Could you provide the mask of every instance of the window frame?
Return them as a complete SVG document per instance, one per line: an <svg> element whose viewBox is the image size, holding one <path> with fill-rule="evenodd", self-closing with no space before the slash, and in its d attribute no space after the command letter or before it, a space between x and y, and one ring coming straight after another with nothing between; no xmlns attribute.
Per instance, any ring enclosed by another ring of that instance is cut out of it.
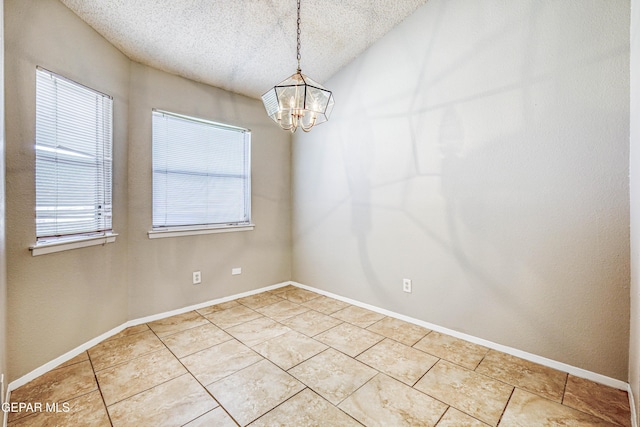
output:
<svg viewBox="0 0 640 427"><path fill-rule="evenodd" d="M104 184L103 198L94 209L95 215L105 215L105 211L109 214L108 226L94 231L78 231L74 233L46 236L38 235L38 228L36 224L36 242L28 248L33 256L79 248L115 242L117 234L113 230L113 112L114 108L113 97L109 95L42 67L36 65L35 82L35 99L36 113L34 120L34 183L35 208L38 208L38 145L38 129L39 125L38 114L39 96L45 97L47 88L43 88L41 93L38 89L38 81L44 74L56 81L61 81L77 89L93 93L97 100L109 100L109 107L108 136L96 140L96 149L104 152L106 147L109 154L107 161L103 156L101 166L96 166L96 173L103 170L102 179L108 176L108 182ZM61 112L57 99L54 107L55 111L50 111L57 116ZM100 179L96 174L94 186L99 185ZM47 146L45 138L40 145L44 150ZM43 157L41 167L45 169L46 161ZM44 133L47 128L46 122L42 124ZM35 211L33 216L37 221L38 215ZM108 206L104 212L102 206ZM59 161L65 163L64 158ZM58 170L53 166L51 170ZM60 162L56 160L55 165Z"/></svg>
<svg viewBox="0 0 640 427"><path fill-rule="evenodd" d="M151 157L152 167L152 183L151 187L152 199L151 207L152 211L152 226L148 233L149 239L163 238L196 235L254 230L255 226L252 220L252 190L251 181L252 177L251 164L251 130L247 128L231 125L193 116L168 111L154 108L151 115L152 121L152 134L151 139L152 153ZM154 226L153 222L154 208L154 178L155 174L154 161L155 155L153 151L155 148L153 130L153 122L156 114L164 115L225 130L229 130L248 134L249 142L244 142L245 146L246 181L245 202L245 209L248 217L248 221L236 222L227 222L203 224L160 226Z"/></svg>

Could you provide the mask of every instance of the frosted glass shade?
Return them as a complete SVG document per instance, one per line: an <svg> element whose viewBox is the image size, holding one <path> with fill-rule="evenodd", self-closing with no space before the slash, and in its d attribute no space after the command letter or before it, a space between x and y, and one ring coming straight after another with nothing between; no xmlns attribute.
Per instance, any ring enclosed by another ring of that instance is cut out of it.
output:
<svg viewBox="0 0 640 427"><path fill-rule="evenodd" d="M293 132L300 126L306 133L314 126L328 120L334 105L333 93L299 71L272 88L261 97L268 115L284 129Z"/></svg>

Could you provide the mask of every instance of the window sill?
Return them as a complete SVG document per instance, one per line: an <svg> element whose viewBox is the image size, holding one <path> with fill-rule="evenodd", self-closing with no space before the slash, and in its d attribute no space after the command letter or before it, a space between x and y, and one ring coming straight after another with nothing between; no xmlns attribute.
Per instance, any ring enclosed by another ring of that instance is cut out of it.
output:
<svg viewBox="0 0 640 427"><path fill-rule="evenodd" d="M34 245L29 248L33 256L45 255L51 253L64 251L86 247L106 244L115 242L117 234L113 233L104 236L88 237L46 243L42 243Z"/></svg>
<svg viewBox="0 0 640 427"><path fill-rule="evenodd" d="M164 230L154 230L148 231L148 235L149 239L165 238L209 234L233 232L249 231L254 230L255 226L254 224L247 224L245 225L222 226L218 227L196 227L192 228L184 227L183 228L177 227L171 228Z"/></svg>

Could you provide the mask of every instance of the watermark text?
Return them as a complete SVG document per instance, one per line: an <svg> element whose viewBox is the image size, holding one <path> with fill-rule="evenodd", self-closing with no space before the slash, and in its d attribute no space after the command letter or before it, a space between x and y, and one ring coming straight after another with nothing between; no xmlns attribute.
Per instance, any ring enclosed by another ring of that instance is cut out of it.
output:
<svg viewBox="0 0 640 427"><path fill-rule="evenodd" d="M58 403L60 402L6 402L2 404L1 408L3 412L20 413L28 413L51 412L69 412L71 408L69 402Z"/></svg>

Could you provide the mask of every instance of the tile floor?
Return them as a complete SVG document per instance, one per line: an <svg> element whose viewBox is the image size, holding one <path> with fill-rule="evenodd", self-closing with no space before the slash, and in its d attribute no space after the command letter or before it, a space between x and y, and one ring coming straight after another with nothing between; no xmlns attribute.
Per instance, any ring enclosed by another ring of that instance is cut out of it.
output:
<svg viewBox="0 0 640 427"><path fill-rule="evenodd" d="M30 412L10 413L8 426L151 426L364 426L630 426L630 411L626 393L408 323L291 286L285 287L127 329L11 393L12 402L59 403L59 412Z"/></svg>

